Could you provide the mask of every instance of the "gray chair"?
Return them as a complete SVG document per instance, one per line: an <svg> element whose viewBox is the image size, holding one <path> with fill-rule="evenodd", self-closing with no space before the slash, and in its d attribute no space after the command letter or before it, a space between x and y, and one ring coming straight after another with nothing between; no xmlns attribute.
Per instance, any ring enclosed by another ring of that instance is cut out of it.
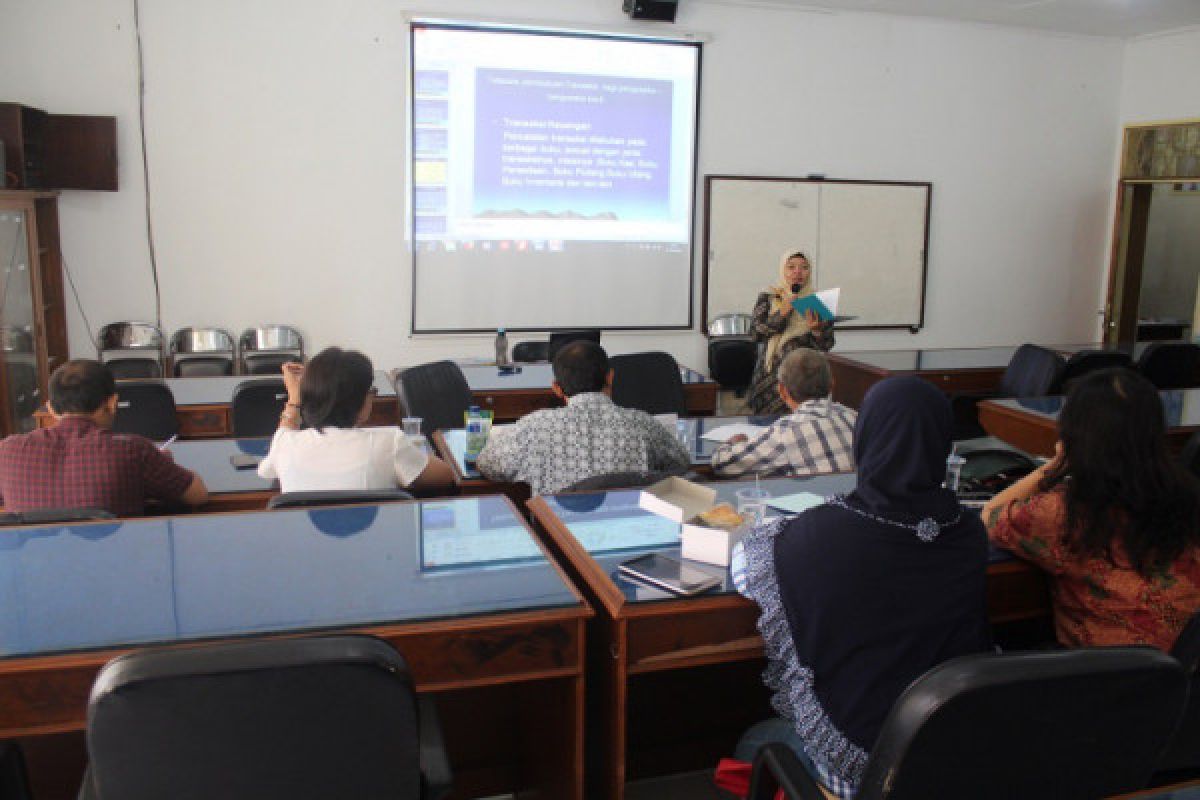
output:
<svg viewBox="0 0 1200 800"><path fill-rule="evenodd" d="M234 344L229 332L216 328L183 328L172 335L170 345L174 377L207 377L232 375L234 370Z"/></svg>
<svg viewBox="0 0 1200 800"><path fill-rule="evenodd" d="M1176 726L1188 691L1185 672L1173 658L1152 648L1116 647L998 655L985 654L954 659L934 668L913 683L894 704L871 751L856 798L860 800L946 798L1080 800L1124 794L1144 788ZM821 790L788 747L774 743L763 748L755 759L749 800L767 800L781 787L788 799L823 800Z"/></svg>
<svg viewBox="0 0 1200 800"><path fill-rule="evenodd" d="M87 719L89 766L79 798L86 800L322 800L329 798L440 798L450 790L451 776L435 708L428 696L417 697L406 661L388 644L372 637L334 635L235 642L194 647L140 650L110 661L99 673L91 691Z"/></svg>
<svg viewBox="0 0 1200 800"><path fill-rule="evenodd" d="M473 403L471 391L460 368L451 361L440 361L403 369L396 378L396 391L405 415L422 417L422 434L429 437L435 430L460 428L464 426L464 414Z"/></svg>
<svg viewBox="0 0 1200 800"><path fill-rule="evenodd" d="M163 378L163 334L154 324L144 322L125 321L107 324L100 329L97 339L97 348L100 360L107 365L117 379Z"/></svg>
<svg viewBox="0 0 1200 800"><path fill-rule="evenodd" d="M245 330L239 338L238 347L238 358L242 374L251 375L278 375L284 363L296 361L302 362L304 355L303 339L297 330L289 326L281 325L267 325Z"/></svg>
<svg viewBox="0 0 1200 800"><path fill-rule="evenodd" d="M1066 394L1073 382L1090 373L1109 368L1132 368L1133 364L1131 356L1125 352L1113 350L1080 350L1069 357L1055 382L1048 394Z"/></svg>
<svg viewBox="0 0 1200 800"><path fill-rule="evenodd" d="M243 381L235 387L231 404L231 416L233 435L238 438L248 438L268 436L272 435L278 427L279 420L287 401L287 391L282 378L257 378Z"/></svg>

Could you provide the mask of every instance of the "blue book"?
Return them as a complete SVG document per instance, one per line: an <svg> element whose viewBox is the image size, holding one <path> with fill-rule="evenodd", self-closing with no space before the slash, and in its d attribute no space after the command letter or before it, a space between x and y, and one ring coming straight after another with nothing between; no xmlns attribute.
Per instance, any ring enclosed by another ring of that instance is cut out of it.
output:
<svg viewBox="0 0 1200 800"><path fill-rule="evenodd" d="M835 288L818 292L792 300L792 307L803 316L810 310L815 313L820 321L825 322L834 320L839 297L840 289Z"/></svg>

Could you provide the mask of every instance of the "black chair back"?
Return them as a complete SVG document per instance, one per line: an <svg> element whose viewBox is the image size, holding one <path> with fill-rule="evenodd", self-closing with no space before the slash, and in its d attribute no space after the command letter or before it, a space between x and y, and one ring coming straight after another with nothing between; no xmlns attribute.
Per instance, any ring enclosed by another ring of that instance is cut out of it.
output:
<svg viewBox="0 0 1200 800"><path fill-rule="evenodd" d="M1144 647L1113 647L996 655L986 654L957 658L934 668L913 683L895 702L871 751L855 800L925 800L931 797L995 799L1066 800L1105 797L1135 791L1146 786L1158 757L1176 725L1187 692L1186 677L1178 661L1155 649ZM788 797L822 799L819 789L784 745L772 744L759 753L752 777L750 800L772 798L775 785L785 784Z"/></svg>
<svg viewBox="0 0 1200 800"><path fill-rule="evenodd" d="M219 356L195 356L190 358L175 360L173 367L174 377L208 377L227 376L233 374L234 362L231 357Z"/></svg>
<svg viewBox="0 0 1200 800"><path fill-rule="evenodd" d="M1031 397L1048 395L1055 386L1065 365L1063 357L1054 351L1029 343L1020 346L1014 354L1001 379L998 395L1004 397Z"/></svg>
<svg viewBox="0 0 1200 800"><path fill-rule="evenodd" d="M268 509L286 509L351 504L373 504L413 500L413 495L404 490L395 489L391 490L332 490L287 492L271 497L266 505Z"/></svg>
<svg viewBox="0 0 1200 800"><path fill-rule="evenodd" d="M666 413L686 414L686 401L680 371L676 360L669 354L662 352L647 352L614 356L609 361L614 374L611 401L620 406L637 409L653 414Z"/></svg>
<svg viewBox="0 0 1200 800"><path fill-rule="evenodd" d="M597 329L566 331L551 333L549 337L547 355L547 360L552 362L558 351L564 346L575 341L591 341L599 344L601 339L601 331Z"/></svg>
<svg viewBox="0 0 1200 800"><path fill-rule="evenodd" d="M1137 369L1160 390L1200 387L1200 345L1184 342L1158 342L1148 346L1137 362Z"/></svg>
<svg viewBox="0 0 1200 800"><path fill-rule="evenodd" d="M163 377L162 363L156 356L147 356L145 357L124 357L111 359L104 362L117 380L134 379L159 379Z"/></svg>
<svg viewBox="0 0 1200 800"><path fill-rule="evenodd" d="M1132 359L1129 354L1119 351L1091 350L1082 350L1073 354L1068 358L1056 383L1050 390L1049 394L1065 394L1075 380L1089 373L1110 368L1132 368L1133 364Z"/></svg>
<svg viewBox="0 0 1200 800"><path fill-rule="evenodd" d="M233 435L238 438L247 438L273 435L278 426L279 420L287 401L287 392L282 378L259 378L245 381L238 384L233 393L231 411Z"/></svg>
<svg viewBox="0 0 1200 800"><path fill-rule="evenodd" d="M385 642L361 635L255 641L131 653L111 661L98 674L89 699L87 737L90 764L81 797L98 800L158 800L169 797L175 800L315 800L327 798L417 798L422 796L418 702L405 660Z"/></svg>
<svg viewBox="0 0 1200 800"><path fill-rule="evenodd" d="M283 364L291 362L299 362L300 358L296 354L287 353L270 352L266 353L247 353L242 356L245 373L251 375L279 375Z"/></svg>
<svg viewBox="0 0 1200 800"><path fill-rule="evenodd" d="M23 757L19 746L13 742L0 742L0 798L7 800L29 800L31 796Z"/></svg>
<svg viewBox="0 0 1200 800"><path fill-rule="evenodd" d="M1176 724L1186 696L1186 678L1177 661L1152 648L1097 648L1052 652L960 657L929 671L900 696L884 724L865 772L858 798L927 798L933 793L948 797L997 798L1099 798L1144 788Z"/></svg>
<svg viewBox="0 0 1200 800"><path fill-rule="evenodd" d="M22 525L47 525L61 523L86 521L107 520L116 519L115 515L106 509L92 508L44 508L17 512L7 512L0 515L0 527ZM0 799L5 796L0 792Z"/></svg>
<svg viewBox="0 0 1200 800"><path fill-rule="evenodd" d="M757 346L751 339L730 337L710 338L708 346L708 362L710 376L724 389L744 391L750 384L757 356Z"/></svg>
<svg viewBox="0 0 1200 800"><path fill-rule="evenodd" d="M1192 475L1200 477L1200 432L1196 432L1189 438L1180 455L1180 460L1183 466L1190 471Z"/></svg>
<svg viewBox="0 0 1200 800"><path fill-rule="evenodd" d="M473 403L471 392L460 368L451 361L439 361L405 369L396 377L396 391L405 415L423 418L421 433L428 436L438 429L463 428L465 413Z"/></svg>
<svg viewBox="0 0 1200 800"><path fill-rule="evenodd" d="M1196 612L1188 621L1171 649L1171 654L1181 665L1189 676L1190 688L1186 707L1171 742L1162 755L1157 767L1160 772L1188 770L1188 775L1182 777L1189 779L1200 776L1200 669L1200 612Z"/></svg>
<svg viewBox="0 0 1200 800"><path fill-rule="evenodd" d="M567 487L564 491L596 491L614 489L647 487L678 473L659 471L650 472L628 472L608 473L583 479Z"/></svg>
<svg viewBox="0 0 1200 800"><path fill-rule="evenodd" d="M524 341L513 345L512 358L513 362L531 363L549 361L549 343L545 341Z"/></svg>
<svg viewBox="0 0 1200 800"><path fill-rule="evenodd" d="M138 381L121 381L117 383L118 406L113 425L113 432L138 434L157 441L165 441L178 432L178 422L174 397L169 388L161 381L142 380Z"/></svg>

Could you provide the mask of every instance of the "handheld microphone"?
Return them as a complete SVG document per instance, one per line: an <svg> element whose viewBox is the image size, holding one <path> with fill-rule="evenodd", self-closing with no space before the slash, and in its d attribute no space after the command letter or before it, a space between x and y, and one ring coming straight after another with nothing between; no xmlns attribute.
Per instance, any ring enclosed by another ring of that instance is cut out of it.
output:
<svg viewBox="0 0 1200 800"><path fill-rule="evenodd" d="M794 294L798 294L802 288L802 284L796 283L791 285L791 292Z"/></svg>

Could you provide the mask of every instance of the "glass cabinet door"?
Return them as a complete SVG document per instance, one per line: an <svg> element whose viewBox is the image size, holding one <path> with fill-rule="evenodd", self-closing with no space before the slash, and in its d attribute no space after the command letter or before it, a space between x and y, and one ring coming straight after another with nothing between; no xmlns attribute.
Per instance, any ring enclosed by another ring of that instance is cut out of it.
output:
<svg viewBox="0 0 1200 800"><path fill-rule="evenodd" d="M4 412L0 424L0 432L18 433L32 430L35 423L33 415L42 402L35 339L35 319L29 227L27 213L24 209L0 208L0 366L0 385L4 391L0 395L0 411Z"/></svg>

